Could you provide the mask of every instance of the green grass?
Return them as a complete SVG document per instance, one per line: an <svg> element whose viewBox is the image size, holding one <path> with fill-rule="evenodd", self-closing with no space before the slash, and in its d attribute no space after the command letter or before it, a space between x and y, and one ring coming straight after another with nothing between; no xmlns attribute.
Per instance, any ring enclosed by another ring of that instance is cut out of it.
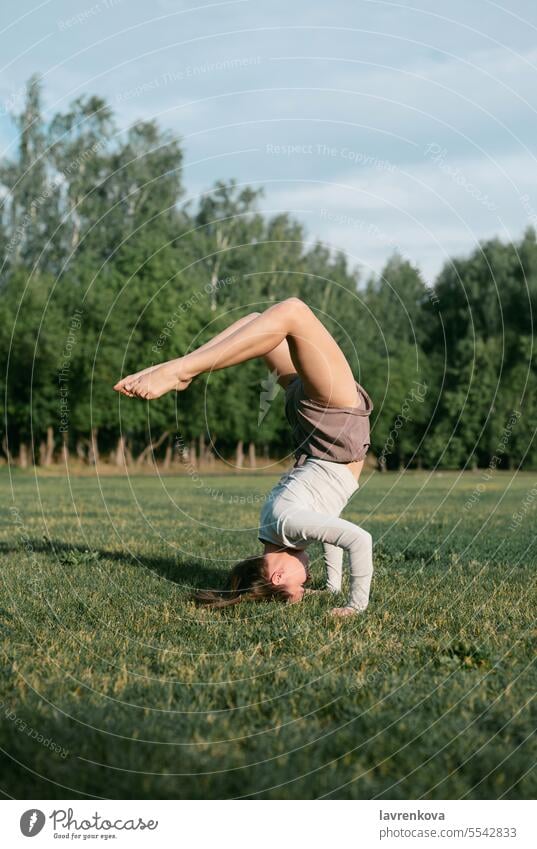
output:
<svg viewBox="0 0 537 849"><path fill-rule="evenodd" d="M322 594L295 606L245 604L222 614L196 609L187 598L191 586L218 586L231 562L257 550L256 523L261 497L276 478L261 475L148 478L64 478L18 472L11 481L5 468L0 477L1 501L18 512L4 511L1 532L0 632L3 652L0 703L2 762L0 788L17 798L230 798L534 798L537 790L535 763L535 587L536 538L534 502L525 498L537 481L537 475L495 473L476 496L483 474L368 475L344 515L370 529L375 541L375 575L369 611L349 620L333 620L328 613L333 601ZM315 587L323 584L319 548L311 548ZM509 530L514 511L524 513L517 530Z"/></svg>

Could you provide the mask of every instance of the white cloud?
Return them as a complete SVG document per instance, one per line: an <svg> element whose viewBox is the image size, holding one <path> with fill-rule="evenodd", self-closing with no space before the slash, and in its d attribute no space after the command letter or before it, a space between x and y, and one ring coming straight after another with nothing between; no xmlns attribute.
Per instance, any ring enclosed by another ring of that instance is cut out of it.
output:
<svg viewBox="0 0 537 849"><path fill-rule="evenodd" d="M265 206L296 210L311 234L334 242L378 271L393 244L421 264L430 279L449 253L470 250L475 240L509 230L518 238L529 216L518 195L537 191L533 158L537 93L536 8L527 0L513 0L508 10L484 0L454 0L445 9L435 0L413 0L413 4L339 0L313 6L309 0L260 0L208 7L200 0L160 0L152 8L138 0L120 3L25 52L45 32L89 5L85 0L56 0L53 12L38 8L12 29L5 45L5 62L12 61L2 96L19 88L35 69L45 73L46 105L62 110L80 93L103 95L113 105L121 128L140 118L153 118L185 139L185 182L190 195L208 188L216 179L235 177L241 182L267 186ZM336 154L268 155L267 144L321 145ZM428 143L446 151L442 165L425 154ZM16 0L5 0L9 19L21 14ZM0 114L0 134L8 140L14 134ZM233 60L259 56L257 63L233 67ZM382 170L378 160L393 163L395 170ZM321 218L321 208L340 218ZM353 162L343 151L353 151L360 158ZM228 62L220 71L210 66Z"/></svg>
<svg viewBox="0 0 537 849"><path fill-rule="evenodd" d="M427 279L432 281L447 257L470 251L479 240L508 231L515 240L530 222L525 194L537 199L537 171L533 157L508 154L492 162L476 159L449 160L449 166L468 182L455 179L432 161L423 161L395 174L370 171L366 188L351 172L337 182L289 185L278 188L271 186L265 207L300 210L312 236L319 232L323 239L348 253L350 259L378 272L389 253L395 249L420 265Z"/></svg>

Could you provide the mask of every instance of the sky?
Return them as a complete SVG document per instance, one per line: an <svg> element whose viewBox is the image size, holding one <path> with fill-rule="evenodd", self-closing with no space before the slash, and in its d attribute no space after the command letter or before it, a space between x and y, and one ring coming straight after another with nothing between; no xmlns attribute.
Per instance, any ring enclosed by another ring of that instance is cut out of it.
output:
<svg viewBox="0 0 537 849"><path fill-rule="evenodd" d="M478 241L490 238L519 239L528 225L537 226L537 4L532 0L510 0L508 5L489 0L390 2L382 0L234 0L208 3L197 0L1 0L0 148L8 158L16 149L17 133L11 115L20 108L25 82L34 71L43 75L45 116L62 111L80 94L99 94L113 106L119 133L136 120L152 118L181 137L185 153L184 176L186 199L194 200L221 178L265 189L260 208L270 216L286 210L304 223L307 241L319 239L333 250L342 250L364 279L379 271L394 250L419 266L430 284L448 258L468 254Z"/></svg>

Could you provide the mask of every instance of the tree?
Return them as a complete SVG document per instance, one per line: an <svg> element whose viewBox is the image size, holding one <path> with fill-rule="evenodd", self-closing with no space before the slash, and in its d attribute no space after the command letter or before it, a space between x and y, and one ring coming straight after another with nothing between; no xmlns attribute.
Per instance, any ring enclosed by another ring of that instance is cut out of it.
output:
<svg viewBox="0 0 537 849"><path fill-rule="evenodd" d="M23 110L15 119L20 135L15 157L0 164L0 249L4 258L0 275L0 353L9 367L1 378L5 397L3 446L23 464L37 454L46 463L60 445L95 463L100 452L121 464L133 457L144 463L158 451L170 464L173 444L177 453L196 445L241 462L249 445L251 464L259 452L288 456L291 443L283 414L283 395L260 360L202 377L187 392L146 405L119 398L111 390L120 375L187 353L241 316L293 295L304 299L335 336L358 379L373 397L372 447L382 468L425 464L454 466L537 464L533 431L537 402L533 317L537 308L537 239L531 227L517 243L491 239L445 264L431 291L414 265L395 253L388 259L380 275L364 282L342 252L333 252L319 240L311 244L301 223L285 212L267 218L256 207L262 190L220 180L195 204L183 204L182 142L153 121L140 121L119 136L111 107L101 98L83 95L46 123L42 115L40 79L29 79Z"/></svg>
<svg viewBox="0 0 537 849"><path fill-rule="evenodd" d="M262 191L249 188L239 189L235 181L224 182L218 181L212 191L201 197L194 221L197 230L196 241L199 242L207 279L210 283L210 310L215 311L219 302L219 278L226 277L233 279L240 277L243 263L242 247L252 241L255 233L260 234L262 229L262 219L255 211L255 204Z"/></svg>
<svg viewBox="0 0 537 849"><path fill-rule="evenodd" d="M3 257L3 266L14 267L21 264L30 269L34 267L42 251L44 236L58 197L57 183L48 179L45 155L45 130L41 109L41 82L38 75L33 75L27 84L25 105L21 114L14 119L19 132L19 142L16 161L4 161L0 168L0 181L6 192L3 217L9 231L9 249Z"/></svg>
<svg viewBox="0 0 537 849"><path fill-rule="evenodd" d="M62 415L69 416L69 404L66 396L63 409L58 378L64 347L63 342L67 334L63 315L57 304L51 297L54 282L51 277L41 274L32 275L20 266L3 286L0 301L0 346L6 366L2 376L2 398L7 397L7 402L4 411L5 435L11 452L30 459L33 455L33 447L46 433L48 428L60 428Z"/></svg>

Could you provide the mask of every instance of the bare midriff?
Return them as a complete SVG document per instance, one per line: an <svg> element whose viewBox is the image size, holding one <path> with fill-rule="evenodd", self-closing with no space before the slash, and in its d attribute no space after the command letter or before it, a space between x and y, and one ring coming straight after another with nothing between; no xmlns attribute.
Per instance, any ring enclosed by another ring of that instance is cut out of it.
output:
<svg viewBox="0 0 537 849"><path fill-rule="evenodd" d="M354 461L346 464L358 482L364 463L364 460L359 461Z"/></svg>

